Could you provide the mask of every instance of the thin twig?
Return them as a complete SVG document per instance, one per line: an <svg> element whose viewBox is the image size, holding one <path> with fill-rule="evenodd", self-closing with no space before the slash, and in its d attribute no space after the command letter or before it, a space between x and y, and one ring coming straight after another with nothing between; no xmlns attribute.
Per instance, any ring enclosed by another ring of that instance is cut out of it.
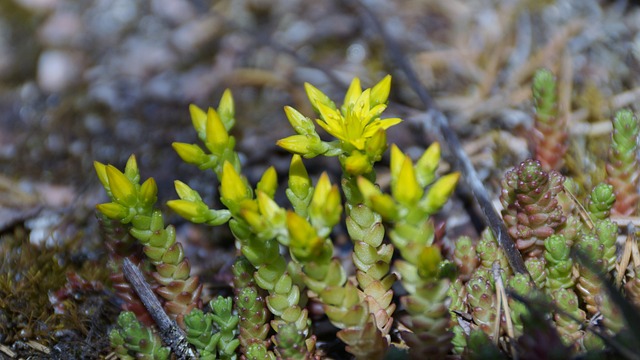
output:
<svg viewBox="0 0 640 360"><path fill-rule="evenodd" d="M507 334L509 338L508 347L511 353L512 358L517 360L518 356L515 350L512 346L512 341L515 340L515 334L509 305L504 283L503 283L501 274L502 272L499 261L495 261L492 266L492 270L496 291L496 295L498 299L497 323L494 329L494 336L499 336L499 325L501 321L500 311L504 311L504 316Z"/></svg>
<svg viewBox="0 0 640 360"><path fill-rule="evenodd" d="M631 258L632 252L632 247L634 246L634 242L631 234L629 233L626 238L624 249L620 261L617 266L617 272L615 282L617 289L622 285L622 280L624 277L627 268Z"/></svg>
<svg viewBox="0 0 640 360"><path fill-rule="evenodd" d="M498 346L498 342L500 334L501 315L503 299L500 290L500 286L496 281L495 285L496 297L497 304L495 310L497 314L494 323L493 330L492 335L493 333L493 343ZM496 276L495 272L493 277L500 278L499 272Z"/></svg>
<svg viewBox="0 0 640 360"><path fill-rule="evenodd" d="M158 327L160 336L165 344L169 346L178 359L193 359L197 358L196 354L187 341L184 332L178 326L174 320L170 319L162 307L158 299L149 286L140 270L128 258L124 258L122 266L124 276L131 285Z"/></svg>
<svg viewBox="0 0 640 360"><path fill-rule="evenodd" d="M567 187L563 185L563 189L564 193L568 196L577 207L578 213L590 231L594 231L595 225L589 214L580 201L576 197Z"/></svg>
<svg viewBox="0 0 640 360"><path fill-rule="evenodd" d="M438 126L449 149L455 155L456 167L464 174L463 178L469 186L484 215L486 220L506 255L510 265L515 272L528 274L521 255L517 249L513 240L509 237L507 229L499 214L492 205L487 192L479 178L471 162L463 149L457 136L448 124L448 120L444 114L436 108L433 100L423 85L419 82L417 74L394 39L390 37L376 15L360 0L354 0L371 19L387 47L387 51L399 68L404 72L411 87L416 93L427 110L421 118L420 126L424 129L425 123L432 122Z"/></svg>
<svg viewBox="0 0 640 360"><path fill-rule="evenodd" d="M26 344L35 350L46 354L50 354L50 349L44 345L37 342L33 340L30 340L26 342Z"/></svg>
<svg viewBox="0 0 640 360"><path fill-rule="evenodd" d="M633 263L634 263L634 269L637 269L640 265L640 254L638 250L637 240L637 236L634 224L633 223L629 223L627 227L628 234L631 238L633 246L631 247Z"/></svg>
<svg viewBox="0 0 640 360"><path fill-rule="evenodd" d="M18 355L8 347L2 344L0 344L0 351L4 353L11 358L14 358Z"/></svg>

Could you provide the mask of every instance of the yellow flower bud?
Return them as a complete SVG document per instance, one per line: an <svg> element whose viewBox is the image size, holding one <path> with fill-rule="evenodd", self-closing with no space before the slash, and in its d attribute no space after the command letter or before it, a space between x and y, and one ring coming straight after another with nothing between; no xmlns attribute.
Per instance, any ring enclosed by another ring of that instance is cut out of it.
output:
<svg viewBox="0 0 640 360"><path fill-rule="evenodd" d="M347 173L351 175L356 176L368 173L373 170L372 164L366 155L358 151L353 151L351 155L346 158L344 166Z"/></svg>
<svg viewBox="0 0 640 360"><path fill-rule="evenodd" d="M224 162L221 183L220 187L221 197L225 200L229 201L239 206L242 201L243 200L251 198L251 191L247 186L243 178L239 175L234 167L227 161Z"/></svg>
<svg viewBox="0 0 640 360"><path fill-rule="evenodd" d="M121 220L127 217L128 213L127 208L119 204L114 202L106 203L96 205L97 210L104 214L106 216L111 219Z"/></svg>
<svg viewBox="0 0 640 360"><path fill-rule="evenodd" d="M331 183L329 178L326 172L323 172L318 180L316 184L314 193L312 201L312 206L321 206L331 189Z"/></svg>
<svg viewBox="0 0 640 360"><path fill-rule="evenodd" d="M413 205L419 201L423 194L423 190L418 183L415 174L412 162L409 157L406 156L398 174L398 177L392 186L392 196L400 203L407 206Z"/></svg>
<svg viewBox="0 0 640 360"><path fill-rule="evenodd" d="M381 158L387 147L387 138L385 129L380 128L374 133L372 137L367 140L365 144L365 150L368 155L375 161L379 161Z"/></svg>
<svg viewBox="0 0 640 360"><path fill-rule="evenodd" d="M440 251L437 247L433 246L427 246L423 248L418 257L417 267L419 276L424 279L428 279L432 278L437 275L440 262L442 261L442 257Z"/></svg>
<svg viewBox="0 0 640 360"><path fill-rule="evenodd" d="M295 109L289 106L285 106L284 110L287 117L290 123L294 129L298 134L303 135L315 134L315 127L312 121L307 117L303 115Z"/></svg>
<svg viewBox="0 0 640 360"><path fill-rule="evenodd" d="M135 186L127 176L112 165L108 165L106 168L106 173L111 191L114 198L119 204L129 207L135 206L137 198Z"/></svg>
<svg viewBox="0 0 640 360"><path fill-rule="evenodd" d="M263 216L256 212L249 209L242 209L240 213L242 218L247 222L251 228L254 234L260 235L264 230L265 228L265 220Z"/></svg>
<svg viewBox="0 0 640 360"><path fill-rule="evenodd" d="M393 198L385 193L380 195L375 195L370 198L371 204L372 209L381 215L385 220L389 221L393 221L397 220L399 214L397 206Z"/></svg>
<svg viewBox="0 0 640 360"><path fill-rule="evenodd" d="M281 147L286 150L294 154L305 155L309 154L309 145L311 136L307 135L293 135L277 141L276 145Z"/></svg>
<svg viewBox="0 0 640 360"><path fill-rule="evenodd" d="M371 205L371 198L375 196L381 196L382 194L379 188L364 177L361 176L357 178L357 184L358 188L362 195L367 205Z"/></svg>
<svg viewBox="0 0 640 360"><path fill-rule="evenodd" d="M152 207L157 200L157 194L158 190L156 182L154 178L148 178L141 186L139 190L139 199L142 204L147 207Z"/></svg>
<svg viewBox="0 0 640 360"><path fill-rule="evenodd" d="M223 93L217 111L224 126L227 131L231 129L235 123L235 107L234 102L231 91L227 88Z"/></svg>
<svg viewBox="0 0 640 360"><path fill-rule="evenodd" d="M215 110L210 107L207 114L206 133L206 138L205 143L207 147L212 153L217 154L222 152L227 145L229 141L229 136L227 131L219 116Z"/></svg>
<svg viewBox="0 0 640 360"><path fill-rule="evenodd" d="M182 200L171 200L167 202L167 206L179 215L187 220L197 223L201 223L206 219L204 218L205 212L201 211L206 209L200 209L199 204L191 201L180 199Z"/></svg>
<svg viewBox="0 0 640 360"><path fill-rule="evenodd" d="M190 144L177 142L173 142L172 146L181 159L185 162L191 164L195 165L199 165L203 163L206 159L206 155L204 151L199 146L195 144Z"/></svg>
<svg viewBox="0 0 640 360"><path fill-rule="evenodd" d="M205 112L197 106L192 103L189 107L190 114L192 121L193 126L197 133L199 138L204 141L206 137L206 130L207 116Z"/></svg>
<svg viewBox="0 0 640 360"><path fill-rule="evenodd" d="M454 190L460 176L460 172L456 172L444 176L437 180L433 186L429 190L426 197L421 204L421 207L430 214L433 214L439 210L447 202Z"/></svg>
<svg viewBox="0 0 640 360"><path fill-rule="evenodd" d="M261 215L270 221L272 225L284 225L284 209L280 208L276 202L267 194L264 192L258 190L257 197L258 207Z"/></svg>
<svg viewBox="0 0 640 360"><path fill-rule="evenodd" d="M401 168L404 162L405 156L403 152L398 148L396 144L392 144L391 148L391 152L390 167L392 183L395 182L398 177Z"/></svg>
<svg viewBox="0 0 640 360"><path fill-rule="evenodd" d="M307 220L293 212L289 211L286 217L286 222L289 233L290 242L289 247L292 255L297 259L301 261L309 261L318 255L322 249L323 245L323 240L317 235L316 231Z"/></svg>
<svg viewBox="0 0 640 360"><path fill-rule="evenodd" d="M296 154L292 157L290 166L289 171L289 176L288 185L289 187L297 197L302 198L306 197L308 193L311 186L311 182L308 175L307 171L304 165L300 156Z"/></svg>
<svg viewBox="0 0 640 360"><path fill-rule="evenodd" d="M201 201L202 199L198 192L189 187L186 183L181 181L177 180L174 183L175 189L180 199L190 201Z"/></svg>
<svg viewBox="0 0 640 360"><path fill-rule="evenodd" d="M342 209L340 195L337 185L332 186L326 172L323 172L316 185L310 206L309 212L315 225L331 228L339 221Z"/></svg>
<svg viewBox="0 0 640 360"><path fill-rule="evenodd" d="M277 173L274 167L272 166L268 168L263 174L260 181L258 183L256 189L261 191L268 195L269 197L273 198L277 189L278 185L277 177Z"/></svg>
<svg viewBox="0 0 640 360"><path fill-rule="evenodd" d="M135 155L131 155L128 159L126 164L125 167L124 172L125 176L133 183L136 184L140 181L140 176L139 172Z"/></svg>
<svg viewBox="0 0 640 360"><path fill-rule="evenodd" d="M96 173L101 183L108 193L110 193L110 187L106 171L106 165L97 161L93 162Z"/></svg>

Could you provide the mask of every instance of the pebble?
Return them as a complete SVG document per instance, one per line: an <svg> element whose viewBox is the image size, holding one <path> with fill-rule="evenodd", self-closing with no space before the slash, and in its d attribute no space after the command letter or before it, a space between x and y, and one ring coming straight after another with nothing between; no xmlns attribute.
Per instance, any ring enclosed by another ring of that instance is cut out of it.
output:
<svg viewBox="0 0 640 360"><path fill-rule="evenodd" d="M77 83L82 70L82 62L79 56L70 52L59 50L47 50L39 57L37 68L37 83L42 90L49 92L60 92L66 90L71 86Z"/></svg>
<svg viewBox="0 0 640 360"><path fill-rule="evenodd" d="M39 38L42 43L47 46L59 47L73 45L78 45L83 32L81 18L76 14L69 11L58 11L48 18L39 30Z"/></svg>

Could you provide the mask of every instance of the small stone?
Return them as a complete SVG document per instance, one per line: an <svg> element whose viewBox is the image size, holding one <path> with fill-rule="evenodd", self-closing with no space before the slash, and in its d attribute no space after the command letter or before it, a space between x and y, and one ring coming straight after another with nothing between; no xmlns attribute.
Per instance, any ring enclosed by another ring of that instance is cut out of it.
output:
<svg viewBox="0 0 640 360"><path fill-rule="evenodd" d="M77 82L80 76L82 67L82 62L79 56L70 52L58 50L48 50L43 53L38 60L37 75L37 80L38 84L42 90L50 92L57 92L66 90Z"/></svg>

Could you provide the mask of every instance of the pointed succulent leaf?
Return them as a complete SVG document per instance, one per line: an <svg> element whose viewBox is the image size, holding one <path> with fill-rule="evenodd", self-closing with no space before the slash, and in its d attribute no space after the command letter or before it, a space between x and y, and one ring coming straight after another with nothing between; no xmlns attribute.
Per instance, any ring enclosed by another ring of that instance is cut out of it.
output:
<svg viewBox="0 0 640 360"><path fill-rule="evenodd" d="M358 189L362 194L363 197L368 204L370 203L370 199L375 196L381 196L382 194L379 188L370 181L364 177L360 176L357 180Z"/></svg>
<svg viewBox="0 0 640 360"><path fill-rule="evenodd" d="M230 90L226 89L223 93L217 111L221 120L225 128L227 132L234 126L235 122L235 106L232 94Z"/></svg>
<svg viewBox="0 0 640 360"><path fill-rule="evenodd" d="M177 142L173 142L172 146L180 158L185 162L189 164L196 165L200 165L207 160L207 156L202 148L196 144L192 144Z"/></svg>
<svg viewBox="0 0 640 360"><path fill-rule="evenodd" d="M386 104L389 96L391 84L391 79L392 81L391 75L387 75L371 89L370 102L371 107L375 106L379 104Z"/></svg>
<svg viewBox="0 0 640 360"><path fill-rule="evenodd" d="M309 213L312 223L322 228L328 228L328 232L339 222L342 210L339 188L335 185L331 185L328 175L324 172L320 177L316 185L309 208Z"/></svg>
<svg viewBox="0 0 640 360"><path fill-rule="evenodd" d="M114 166L108 165L106 168L106 172L111 191L116 201L124 206L132 207L136 205L136 190L134 185L128 177Z"/></svg>
<svg viewBox="0 0 640 360"><path fill-rule="evenodd" d="M303 198L307 196L311 187L311 181L304 165L302 159L299 155L293 155L291 161L289 172L289 187L297 197Z"/></svg>
<svg viewBox="0 0 640 360"><path fill-rule="evenodd" d="M140 178L139 170L137 165L137 161L135 155L131 155L128 159L126 165L125 164L124 174L132 183L136 184L139 182Z"/></svg>
<svg viewBox="0 0 640 360"><path fill-rule="evenodd" d="M229 142L229 135L217 112L213 108L209 108L207 115L206 130L206 137L205 144L210 151L215 154L221 154L227 146Z"/></svg>
<svg viewBox="0 0 640 360"><path fill-rule="evenodd" d="M421 251L418 257L417 267L419 276L425 280L432 279L437 275L442 258L440 251L441 250L434 246L425 246Z"/></svg>
<svg viewBox="0 0 640 360"><path fill-rule="evenodd" d="M380 128L366 141L365 146L365 152L370 158L373 162L378 161L382 158L383 153L387 150L387 141L386 130Z"/></svg>
<svg viewBox="0 0 640 360"><path fill-rule="evenodd" d="M332 100L321 91L309 83L304 83L306 93L312 106L317 113L320 113L319 108L320 104L326 106L332 109L336 109L336 107Z"/></svg>
<svg viewBox="0 0 640 360"><path fill-rule="evenodd" d="M151 209L154 204L156 203L157 199L157 194L158 190L156 182L154 178L148 178L140 187L138 194L141 205L146 208Z"/></svg>
<svg viewBox="0 0 640 360"><path fill-rule="evenodd" d="M204 214L209 209L205 207L203 210L199 205L199 203L186 200L171 200L167 202L167 206L179 215L184 218L192 222L197 223L201 223L205 221Z"/></svg>
<svg viewBox="0 0 640 360"><path fill-rule="evenodd" d="M290 123L298 135L317 135L313 121L307 117L303 115L295 109L289 106L285 106L284 110L287 117Z"/></svg>
<svg viewBox="0 0 640 360"><path fill-rule="evenodd" d="M350 106L352 107L354 103L355 103L362 93L362 89L361 87L359 78L355 77L352 81L345 95L342 107L342 111L345 116Z"/></svg>
<svg viewBox="0 0 640 360"><path fill-rule="evenodd" d="M189 187L186 183L175 179L174 184L176 192L180 199L188 201L201 201L202 199L198 192Z"/></svg>
<svg viewBox="0 0 640 360"><path fill-rule="evenodd" d="M352 176L356 176L369 173L373 170L372 162L369 159L367 155L361 152L356 150L351 153L345 160L345 171Z"/></svg>
<svg viewBox="0 0 640 360"><path fill-rule="evenodd" d="M293 135L288 137L281 139L277 141L276 145L281 147L286 150L294 154L301 155L307 157L310 152L309 147L312 137L311 135Z"/></svg>
<svg viewBox="0 0 640 360"><path fill-rule="evenodd" d="M109 218L119 220L126 218L128 216L129 212L127 208L115 202L111 202L109 203L105 203L96 205L97 210Z"/></svg>
<svg viewBox="0 0 640 360"><path fill-rule="evenodd" d="M251 189L247 186L245 181L236 170L231 163L224 161L220 190L222 199L227 202L239 206L243 200L251 198Z"/></svg>
<svg viewBox="0 0 640 360"><path fill-rule="evenodd" d="M460 176L460 172L453 172L455 173L448 174L438 179L428 191L426 196L422 202L421 200L421 207L430 214L434 214L443 207L452 195Z"/></svg>
<svg viewBox="0 0 640 360"><path fill-rule="evenodd" d="M261 191L268 195L271 199L274 197L278 186L277 173L274 167L272 166L268 168L263 174L260 181L258 183L256 189Z"/></svg>
<svg viewBox="0 0 640 360"><path fill-rule="evenodd" d="M111 198L111 194L109 182L106 170L106 165L97 161L93 162L96 173L101 183Z"/></svg>
<svg viewBox="0 0 640 360"><path fill-rule="evenodd" d="M432 183L436 176L436 171L438 167L440 159L440 146L438 142L434 142L427 148L416 164L416 173L418 181L422 187L425 187Z"/></svg>
<svg viewBox="0 0 640 360"><path fill-rule="evenodd" d="M207 116L206 112L201 109L197 106L192 103L189 107L190 114L192 121L193 126L197 133L200 140L205 141L206 137Z"/></svg>
<svg viewBox="0 0 640 360"><path fill-rule="evenodd" d="M390 164L391 176L392 186L395 181L397 181L398 177L406 156L395 144L391 144L391 159Z"/></svg>
<svg viewBox="0 0 640 360"><path fill-rule="evenodd" d="M290 249L295 258L301 261L309 261L319 254L322 249L323 243L322 239L317 235L316 231L308 221L297 214L290 211L287 215L286 221L290 239Z"/></svg>
<svg viewBox="0 0 640 360"><path fill-rule="evenodd" d="M423 190L417 181L412 161L406 156L398 173L396 180L392 186L392 196L401 204L407 206L411 206L419 201L423 194Z"/></svg>

